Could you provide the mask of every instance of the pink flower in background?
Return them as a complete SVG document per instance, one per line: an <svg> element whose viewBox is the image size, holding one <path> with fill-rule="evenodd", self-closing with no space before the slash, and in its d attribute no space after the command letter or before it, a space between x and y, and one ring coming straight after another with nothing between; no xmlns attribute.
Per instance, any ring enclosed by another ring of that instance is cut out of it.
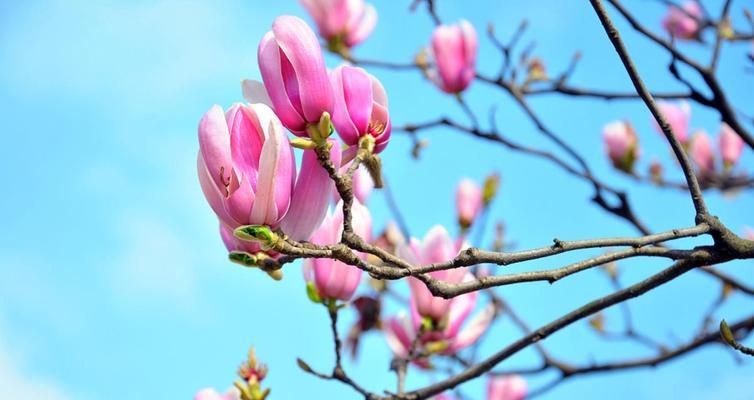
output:
<svg viewBox="0 0 754 400"><path fill-rule="evenodd" d="M220 106L215 105L204 115L199 125L199 140L200 148L197 165L200 184L207 201L224 226L230 231L242 225L259 224L281 229L294 240L305 240L319 226L326 212L333 184L327 173L319 164L314 151L305 151L300 172L297 179L295 160L284 129L270 108L263 104L235 104L225 114ZM331 155L335 163L339 164L340 154L338 146L334 146Z"/></svg>
<svg viewBox="0 0 754 400"><path fill-rule="evenodd" d="M435 225L430 229L421 242L414 238L410 239L409 243L398 247L397 254L414 265L423 265L448 261L454 258L461 249L461 243L453 240L445 228L439 225ZM410 276L408 280L411 291L411 300L415 305L418 312L421 316L426 316L438 321L445 317L449 310L452 300L434 296L422 281ZM452 283L461 282L467 272L467 268L456 268L452 269L430 272L429 275L436 279Z"/></svg>
<svg viewBox="0 0 754 400"><path fill-rule="evenodd" d="M353 181L352 183L354 195L362 204L365 204L374 187L374 184L371 177L365 167L361 166L357 168L353 176Z"/></svg>
<svg viewBox="0 0 754 400"><path fill-rule="evenodd" d="M473 180L465 178L459 182L456 192L456 205L459 224L464 229L469 227L482 210L483 204L483 195L481 186Z"/></svg>
<svg viewBox="0 0 754 400"><path fill-rule="evenodd" d="M518 375L502 375L498 376L491 376L488 381L487 388L487 400L522 400L527 396L528 386L525 379Z"/></svg>
<svg viewBox="0 0 754 400"><path fill-rule="evenodd" d="M603 138L607 154L615 167L629 173L632 171L634 162L639 157L638 138L631 124L626 121L615 121L604 126L603 131Z"/></svg>
<svg viewBox="0 0 754 400"><path fill-rule="evenodd" d="M451 299L446 322L431 331L422 333L420 343L424 345L431 343L440 345L436 347L441 354L454 354L477 341L488 328L494 317L495 313L494 305L490 304L477 314L461 329L464 323L476 305L478 292L471 292ZM411 317L409 318L405 313L401 313L384 324L386 338L391 349L397 357L406 357L415 338L420 329L422 322L422 317L417 311L413 301L411 307ZM417 364L424 367L428 366L427 360L417 360ZM467 273L467 279L474 279L471 275Z"/></svg>
<svg viewBox="0 0 754 400"><path fill-rule="evenodd" d="M345 302L350 299L358 286L362 273L359 268L332 259L322 258L320 259L307 259L304 263L305 278L309 281L313 281L320 297L324 299L337 299ZM343 227L342 202L337 205L335 213L329 213L318 230L311 236L311 242L316 244L327 245L339 242ZM371 241L372 220L368 209L360 204L358 200L354 200L352 207L352 220L354 233L360 236L367 242ZM361 256L366 259L366 254Z"/></svg>
<svg viewBox="0 0 754 400"><path fill-rule="evenodd" d="M366 169L362 164L354 172L352 184L354 197L362 204L366 204L369 197L374 187L374 184L371 177ZM336 188L333 188L333 196L335 203L341 200L340 196ZM343 173L350 167L351 163L350 162L341 167L340 172Z"/></svg>
<svg viewBox="0 0 754 400"><path fill-rule="evenodd" d="M742 153L744 146L744 142L740 136L726 123L722 123L721 126L719 136L718 135L720 153L724 164L724 168L727 170L733 167L738 161Z"/></svg>
<svg viewBox="0 0 754 400"><path fill-rule="evenodd" d="M359 44L371 34L377 22L377 13L373 5L366 3L362 0L299 0L311 16L318 28L319 34L326 40L336 46L342 44L349 48Z"/></svg>
<svg viewBox="0 0 754 400"><path fill-rule="evenodd" d="M678 39L696 39L699 35L700 25L699 20L703 19L703 12L699 5L696 1L690 0L684 2L680 9L676 6L670 6L665 16L662 21L663 28L672 36Z"/></svg>
<svg viewBox="0 0 754 400"><path fill-rule="evenodd" d="M746 226L748 227L744 227L744 237L748 240L754 241L754 229L751 229L753 228Z"/></svg>
<svg viewBox="0 0 754 400"><path fill-rule="evenodd" d="M437 85L444 91L448 93L459 93L466 89L475 77L477 52L478 45L476 32L472 24L465 20L460 20L456 25L441 25L436 27L432 35L432 51L437 70L434 79Z"/></svg>
<svg viewBox="0 0 754 400"><path fill-rule="evenodd" d="M661 101L657 103L657 105L660 111L670 126L674 134L679 141L684 144L688 141L691 112L690 104L686 101L682 101L675 103ZM656 120L652 117L652 123L656 130L661 134L663 134L662 130Z"/></svg>
<svg viewBox="0 0 754 400"><path fill-rule="evenodd" d="M360 138L370 134L375 140L375 152L379 153L386 147L390 138L391 126L388 111L388 102L385 90L381 83L373 76L361 68L343 65L331 71L330 76L335 98L334 113L332 117L333 124L338 134L345 143L350 146L357 146Z"/></svg>
<svg viewBox="0 0 754 400"><path fill-rule="evenodd" d="M194 397L194 400L240 400L240 394L237 389L233 388L229 389L226 393L222 394L218 393L215 389L211 388L206 388L197 392Z"/></svg>
<svg viewBox="0 0 754 400"><path fill-rule="evenodd" d="M694 136L691 142L690 152L692 160L695 162L701 175L708 175L714 172L715 166L715 160L711 141L709 135L704 131L699 131Z"/></svg>
<svg viewBox="0 0 754 400"><path fill-rule="evenodd" d="M265 89L274 110L284 126L298 136L307 136L307 126L317 124L324 112L333 113L333 94L319 42L314 33L304 21L295 16L281 16L275 19L271 31L267 32L259 44L258 53L258 61Z"/></svg>

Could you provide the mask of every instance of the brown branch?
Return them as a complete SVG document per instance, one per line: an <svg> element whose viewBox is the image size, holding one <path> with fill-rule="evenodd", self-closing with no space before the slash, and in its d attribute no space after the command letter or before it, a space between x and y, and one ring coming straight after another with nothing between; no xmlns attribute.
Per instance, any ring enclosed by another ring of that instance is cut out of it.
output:
<svg viewBox="0 0 754 400"><path fill-rule="evenodd" d="M693 259L688 259L677 262L665 270L627 288L591 302L547 324L518 340L477 364L445 380L408 393L397 398L408 400L426 399L481 375L493 368L494 366L532 344L544 339L575 322L611 306L639 296L680 276L698 266L725 260L709 249L699 249Z"/></svg>
<svg viewBox="0 0 754 400"><path fill-rule="evenodd" d="M637 92L647 106L658 123L670 144L674 153L682 168L697 215L697 220L708 213L699 184L694 173L690 160L665 118L657 107L653 98L644 84L622 40L618 31L615 27L600 0L589 0L598 16L607 35L613 45L621 60Z"/></svg>

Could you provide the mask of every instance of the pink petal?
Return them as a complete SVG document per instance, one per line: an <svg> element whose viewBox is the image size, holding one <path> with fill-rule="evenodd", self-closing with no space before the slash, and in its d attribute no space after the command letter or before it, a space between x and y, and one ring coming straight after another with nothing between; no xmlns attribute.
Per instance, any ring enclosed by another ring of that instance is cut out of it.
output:
<svg viewBox="0 0 754 400"><path fill-rule="evenodd" d="M450 260L457 255L456 247L447 230L442 225L434 225L425 236L422 242L421 262L425 264L445 262Z"/></svg>
<svg viewBox="0 0 754 400"><path fill-rule="evenodd" d="M349 24L346 37L346 44L349 48L362 42L371 34L375 27L377 22L377 13L375 7L369 4L364 9L360 17L355 24Z"/></svg>
<svg viewBox="0 0 754 400"><path fill-rule="evenodd" d="M204 195L211 208L220 220L229 225L236 225L239 223L230 217L223 204L224 194L221 193L217 186L212 180L202 157L201 152L199 152L197 158L197 170L201 188Z"/></svg>
<svg viewBox="0 0 754 400"><path fill-rule="evenodd" d="M236 103L227 111L226 116L227 122L230 129L231 151L234 168L238 174L242 174L250 179L251 187L255 189L259 165L259 160L265 138L260 126L256 120L256 116L246 107L239 103Z"/></svg>
<svg viewBox="0 0 754 400"><path fill-rule="evenodd" d="M280 123L269 108L261 104L252 105L261 124L269 121L266 132L266 137L260 158L260 167L256 191L256 198L251 210L250 221L275 227L288 209L293 182L295 175L295 167L292 149Z"/></svg>
<svg viewBox="0 0 754 400"><path fill-rule="evenodd" d="M300 136L305 135L306 126L306 122L301 114L296 109L288 97L283 79L281 59L282 55L279 47L272 32L267 32L260 43L258 50L258 61L260 70L266 91L273 105L275 112L283 124L295 134Z"/></svg>
<svg viewBox="0 0 754 400"><path fill-rule="evenodd" d="M714 155L710 138L703 130L694 135L692 140L690 149L691 157L698 167L701 174L705 174L712 173L715 168L715 164Z"/></svg>
<svg viewBox="0 0 754 400"><path fill-rule="evenodd" d="M272 102L267 92L263 83L259 81L255 80L247 79L243 79L241 83L242 87L242 93L245 100L250 103L261 103L265 104L271 108L273 107Z"/></svg>
<svg viewBox="0 0 754 400"><path fill-rule="evenodd" d="M449 308L448 321L448 325L444 333L446 338L455 338L461 326L468 316L473 310L476 304L478 292L471 292L456 297L452 299ZM470 279L474 279L472 275Z"/></svg>
<svg viewBox="0 0 754 400"><path fill-rule="evenodd" d="M294 71L298 86L297 92L301 94L301 106L304 118L309 122L318 122L324 110L332 114L333 98L332 90L328 76L319 42L310 28L302 19L292 16L279 16L273 23L272 29L277 43L282 53L289 62Z"/></svg>
<svg viewBox="0 0 754 400"><path fill-rule="evenodd" d="M329 203L329 196L335 186L326 170L320 165L314 150L305 150L301 168L292 197L289 210L281 222L280 227L292 240L307 240L322 222L325 217ZM339 144L333 144L330 156L337 169L339 167L341 153Z"/></svg>
<svg viewBox="0 0 754 400"><path fill-rule="evenodd" d="M340 66L341 71L343 88L343 93L348 115L359 133L363 134L367 132L371 117L372 111L372 88L373 84L369 74L362 68L346 66Z"/></svg>
<svg viewBox="0 0 754 400"><path fill-rule="evenodd" d="M357 144L361 133L349 115L349 111L344 90L343 75L343 66L334 69L329 73L334 95L334 105L332 119L332 123L340 138L349 146L353 146Z"/></svg>
<svg viewBox="0 0 754 400"><path fill-rule="evenodd" d="M490 304L474 317L469 323L458 335L455 340L451 343L450 347L446 350L449 355L469 346L478 340L481 336L489 327L495 314L495 309L494 305Z"/></svg>
<svg viewBox="0 0 754 400"><path fill-rule="evenodd" d="M722 159L731 166L737 163L742 153L744 146L744 140L726 123L722 123L721 126L718 138L720 151Z"/></svg>
<svg viewBox="0 0 754 400"><path fill-rule="evenodd" d="M203 117L200 122L198 131L200 151L210 177L220 191L224 191L233 178L233 169L231 155L230 135L222 108L215 104Z"/></svg>
<svg viewBox="0 0 754 400"><path fill-rule="evenodd" d="M225 199L223 204L225 212L233 218L234 223L227 223L228 227L235 228L242 225L257 223L250 219L250 214L256 197L251 185L251 180L246 175L242 175L239 187Z"/></svg>
<svg viewBox="0 0 754 400"><path fill-rule="evenodd" d="M397 317L390 319L385 326L384 332L389 346L396 356L405 358L408 354L408 351L415 335L414 331L408 318L404 313L400 313Z"/></svg>

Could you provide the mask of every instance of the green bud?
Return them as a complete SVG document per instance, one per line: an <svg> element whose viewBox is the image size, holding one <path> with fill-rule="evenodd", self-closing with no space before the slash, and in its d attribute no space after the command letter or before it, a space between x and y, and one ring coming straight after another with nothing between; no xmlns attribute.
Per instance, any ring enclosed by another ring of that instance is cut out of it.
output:
<svg viewBox="0 0 754 400"><path fill-rule="evenodd" d="M728 344L733 347L737 346L736 345L736 341L731 330L730 329L726 321L723 319L720 323L720 333L723 340Z"/></svg>
<svg viewBox="0 0 754 400"><path fill-rule="evenodd" d="M306 285L306 292L307 296L312 302L317 304L322 303L322 300L313 282L307 282Z"/></svg>
<svg viewBox="0 0 754 400"><path fill-rule="evenodd" d="M291 146L297 148L307 150L313 149L317 146L315 142L309 139L297 137L298 138L291 139L290 142Z"/></svg>
<svg viewBox="0 0 754 400"><path fill-rule="evenodd" d="M483 202L485 206L490 204L496 195L498 191L500 184L500 177L499 173L495 172L487 177L484 182L483 187Z"/></svg>
<svg viewBox="0 0 754 400"><path fill-rule="evenodd" d="M428 332L432 330L433 328L434 323L431 317L426 316L422 318L420 328L422 333L423 332Z"/></svg>
<svg viewBox="0 0 754 400"><path fill-rule="evenodd" d="M234 236L245 241L259 241L264 247L273 248L279 239L278 235L273 232L268 226L262 225L247 225L239 227L234 230Z"/></svg>
<svg viewBox="0 0 754 400"><path fill-rule="evenodd" d="M230 261L243 266L248 267L257 267L257 258L249 253L241 251L232 251L227 255Z"/></svg>
<svg viewBox="0 0 754 400"><path fill-rule="evenodd" d="M436 341L434 342L430 342L426 344L425 349L430 353L438 353L443 351L447 349L449 346L448 342L444 341Z"/></svg>
<svg viewBox="0 0 754 400"><path fill-rule="evenodd" d="M323 140L328 138L333 132L331 121L331 116L327 111L323 112L318 124L317 128L319 132L320 136Z"/></svg>
<svg viewBox="0 0 754 400"><path fill-rule="evenodd" d="M296 361L298 366L304 371L308 373L312 373L313 371L312 369L306 362L299 358L297 358Z"/></svg>

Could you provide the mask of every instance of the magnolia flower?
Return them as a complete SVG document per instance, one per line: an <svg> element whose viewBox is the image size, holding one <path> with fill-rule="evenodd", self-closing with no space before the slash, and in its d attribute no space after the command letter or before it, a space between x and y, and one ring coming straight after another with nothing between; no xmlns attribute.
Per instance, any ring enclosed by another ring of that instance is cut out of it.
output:
<svg viewBox="0 0 754 400"><path fill-rule="evenodd" d="M318 28L319 34L328 41L331 47L336 49L340 46L352 47L360 43L370 35L377 23L377 14L373 5L367 4L362 0L299 0L311 16Z"/></svg>
<svg viewBox="0 0 754 400"><path fill-rule="evenodd" d="M361 68L343 65L331 70L330 77L335 97L335 103L332 121L337 133L348 146L357 146L361 137L371 135L375 140L374 152L379 153L386 147L390 138L391 126L389 117L387 96L384 87L376 78Z"/></svg>
<svg viewBox="0 0 754 400"><path fill-rule="evenodd" d="M240 395L239 391L235 388L230 388L226 393L222 394L218 393L215 389L211 388L206 388L197 392L194 397L194 400L240 400Z"/></svg>
<svg viewBox="0 0 754 400"><path fill-rule="evenodd" d="M714 172L715 166L715 161L711 141L707 133L703 131L699 131L694 136L691 142L690 153L693 160L697 166L701 175L708 175Z"/></svg>
<svg viewBox="0 0 754 400"><path fill-rule="evenodd" d="M337 299L343 301L349 300L358 286L362 272L359 268L336 260L323 258L307 259L304 263L305 277L309 282L313 282L321 299ZM334 213L329 213L318 230L311 236L311 242L322 245L337 243L340 239L343 228L342 202L339 202ZM354 232L368 242L371 240L371 232L372 220L368 209L360 204L357 199L353 201L352 208L352 222ZM366 254L360 256L366 259Z"/></svg>
<svg viewBox="0 0 754 400"><path fill-rule="evenodd" d="M661 113L670 126L676 138L684 145L688 140L691 111L690 104L686 101L682 101L678 103L673 103L660 101L657 104ZM652 124L659 133L663 134L663 132L656 120L652 116Z"/></svg>
<svg viewBox="0 0 754 400"><path fill-rule="evenodd" d="M306 23L298 17L290 16L280 16L273 21L272 30L265 34L258 47L258 61L265 89L273 108L285 127L298 136L307 136L307 127L316 125L320 120L324 112L333 113L333 94L318 39Z"/></svg>
<svg viewBox="0 0 754 400"><path fill-rule="evenodd" d="M696 0L690 0L684 2L681 8L671 5L662 21L663 28L672 36L678 39L695 39L699 37L700 21L703 17L703 12Z"/></svg>
<svg viewBox="0 0 754 400"><path fill-rule="evenodd" d="M487 390L487 400L522 400L526 397L528 390L526 380L518 375L502 375L498 376L491 376L488 381Z"/></svg>
<svg viewBox="0 0 754 400"><path fill-rule="evenodd" d="M474 78L478 45L476 32L472 24L465 20L460 20L456 25L441 25L436 27L432 35L432 51L437 70L434 74L434 81L442 90L448 93L459 93L468 87Z"/></svg>
<svg viewBox="0 0 754 400"><path fill-rule="evenodd" d="M725 170L728 170L734 166L738 161L742 153L744 146L744 142L740 136L726 123L722 123L721 126L719 136L718 135L720 153L723 161Z"/></svg>
<svg viewBox="0 0 754 400"><path fill-rule="evenodd" d="M326 171L318 163L316 154L311 150L305 150L298 179L292 150L282 125L270 108L263 104L235 104L225 114L220 106L215 105L204 115L199 125L199 142L200 148L197 165L200 184L206 199L225 228L221 228L226 246L235 247L228 233L239 226L253 224L267 225L274 229L279 228L294 240L306 240L322 221L326 212L333 184ZM331 156L337 165L340 161L340 153L337 145L332 147ZM252 251L257 248L246 247L244 251ZM251 247L258 245L248 242Z"/></svg>
<svg viewBox="0 0 754 400"><path fill-rule="evenodd" d="M443 325L421 333L419 344L426 347L428 346L441 354L454 354L477 341L488 328L495 314L495 306L490 304L472 318L463 329L460 329L476 305L478 292L471 292L451 299L447 318ZM389 346L396 356L403 358L407 357L418 332L421 332L422 319L412 301L410 319L404 311L384 324L386 338ZM416 364L423 367L429 367L427 360L416 360ZM473 279L472 274L467 274L468 279Z"/></svg>
<svg viewBox="0 0 754 400"><path fill-rule="evenodd" d="M608 156L615 167L627 173L631 173L635 161L638 157L640 152L638 145L638 138L631 124L626 121L615 121L604 126L603 131L603 138Z"/></svg>
<svg viewBox="0 0 754 400"><path fill-rule="evenodd" d="M466 178L464 178L459 182L456 193L456 205L458 216L459 225L464 229L470 227L474 220L479 214L483 207L483 194L482 189L476 182Z"/></svg>
<svg viewBox="0 0 754 400"><path fill-rule="evenodd" d="M397 252L398 256L415 265L423 265L448 261L454 258L458 253L463 244L453 240L445 228L440 225L436 225L430 229L421 242L414 238L410 239L409 243L398 247ZM411 292L411 300L415 305L419 314L424 317L429 317L436 321L440 321L448 313L452 300L434 296L422 281L410 276L408 280ZM466 268L454 268L446 270L429 272L430 277L452 283L461 282L466 274Z"/></svg>
<svg viewBox="0 0 754 400"><path fill-rule="evenodd" d="M362 204L366 204L367 201L374 187L373 180L364 166L360 165L355 171L353 175L352 182L353 196ZM334 189L334 198L336 202L340 200L340 196L336 189ZM349 163L340 168L342 173L350 167L351 163Z"/></svg>

